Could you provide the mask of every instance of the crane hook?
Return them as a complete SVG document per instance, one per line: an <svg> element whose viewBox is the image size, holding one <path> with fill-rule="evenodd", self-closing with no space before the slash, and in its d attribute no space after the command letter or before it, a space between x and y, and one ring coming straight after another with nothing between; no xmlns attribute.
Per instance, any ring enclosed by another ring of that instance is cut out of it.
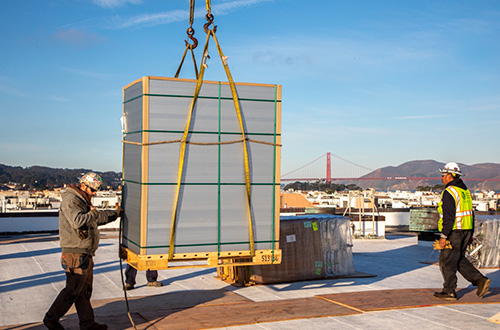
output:
<svg viewBox="0 0 500 330"><path fill-rule="evenodd" d="M208 15L207 13L205 17L208 22L204 24L204 29L205 33L208 33L209 29L209 26L213 24L214 17L213 14L209 13ZM214 26L213 28L213 32L216 33L217 27L218 26Z"/></svg>
<svg viewBox="0 0 500 330"><path fill-rule="evenodd" d="M186 32L187 32L187 34L188 38L192 40L193 44L188 44L190 43L186 40L185 39L186 46L190 48L190 49L194 49L196 48L198 44L198 40L194 37L195 30L191 27L189 27Z"/></svg>

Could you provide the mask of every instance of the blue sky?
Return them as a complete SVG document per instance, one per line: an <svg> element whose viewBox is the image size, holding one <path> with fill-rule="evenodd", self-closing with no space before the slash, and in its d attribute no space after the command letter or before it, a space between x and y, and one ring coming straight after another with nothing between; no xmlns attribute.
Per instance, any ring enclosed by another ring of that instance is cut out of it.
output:
<svg viewBox="0 0 500 330"><path fill-rule="evenodd" d="M427 1L245 0L211 0L218 38L236 82L277 83L283 86L282 119L282 174L290 171L328 152L371 169L397 165L412 160L454 161L471 165L486 162L500 163L500 1ZM3 2L0 17L0 110L2 126L0 133L0 163L19 166L41 165L62 168L90 168L100 171L121 171L122 161L121 126L122 87L145 75L173 77L183 52L188 24L189 0L12 0ZM211 57L205 76L206 80L227 80L212 42ZM194 26L200 45L195 52L199 63L203 44L204 2L197 0ZM187 59L180 77L195 78L192 63Z"/></svg>

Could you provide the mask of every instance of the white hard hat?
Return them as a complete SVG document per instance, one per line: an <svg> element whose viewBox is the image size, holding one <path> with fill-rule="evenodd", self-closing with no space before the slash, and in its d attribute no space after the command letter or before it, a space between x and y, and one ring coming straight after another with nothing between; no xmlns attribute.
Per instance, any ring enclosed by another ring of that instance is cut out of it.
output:
<svg viewBox="0 0 500 330"><path fill-rule="evenodd" d="M440 170L441 173L449 173L453 174L462 175L462 173L458 164L454 162L449 162L441 169Z"/></svg>

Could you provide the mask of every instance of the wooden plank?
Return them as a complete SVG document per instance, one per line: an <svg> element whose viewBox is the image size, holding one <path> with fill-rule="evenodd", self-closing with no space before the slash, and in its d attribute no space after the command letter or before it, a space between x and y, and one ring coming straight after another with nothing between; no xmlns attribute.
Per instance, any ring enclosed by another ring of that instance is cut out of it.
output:
<svg viewBox="0 0 500 330"><path fill-rule="evenodd" d="M347 293L324 295L317 296L333 302L362 311L370 311L422 307L453 304L493 303L500 303L500 288L490 288L487 294L481 298L476 296L476 290L468 288L466 289L459 289L457 292L458 300L453 301L440 300L432 296L434 292L440 291L440 289L412 289L390 290L383 290Z"/></svg>
<svg viewBox="0 0 500 330"><path fill-rule="evenodd" d="M143 247L147 246L148 224L148 193L149 187L146 185L142 185L141 188L140 213L140 254L146 254L146 249ZM149 143L149 95L149 77L143 77L143 95L142 99L143 105L142 130L142 143ZM141 182L148 182L149 172L149 147L146 145L141 148L141 168L139 170L141 174Z"/></svg>
<svg viewBox="0 0 500 330"><path fill-rule="evenodd" d="M443 301L436 299L431 295L438 289L418 289L382 290L363 292L349 292L305 298L273 301L255 302L225 290L199 290L168 293L152 296L130 298L130 311L137 329L204 329L282 321L320 317L330 317L359 314L370 311L434 306L438 305L500 303L500 288L491 288L483 298L476 297L475 289L458 289L458 301ZM97 321L111 325L111 329L133 329L127 315L123 298L92 300ZM78 317L74 308L60 321L66 329L77 329ZM0 330L15 329L28 329L32 330L45 329L42 323L31 323L18 325L0 326ZM500 324L500 313L487 320Z"/></svg>
<svg viewBox="0 0 500 330"><path fill-rule="evenodd" d="M494 323L500 324L500 312L490 318L487 320Z"/></svg>
<svg viewBox="0 0 500 330"><path fill-rule="evenodd" d="M325 300L316 298L302 298L299 299L259 302L221 306L213 306L197 307L189 309L164 311L163 315L153 312L147 312L141 313L141 316L159 329L175 329L180 330L217 328L221 327L242 325L298 319L359 314L359 312L346 307L331 303Z"/></svg>

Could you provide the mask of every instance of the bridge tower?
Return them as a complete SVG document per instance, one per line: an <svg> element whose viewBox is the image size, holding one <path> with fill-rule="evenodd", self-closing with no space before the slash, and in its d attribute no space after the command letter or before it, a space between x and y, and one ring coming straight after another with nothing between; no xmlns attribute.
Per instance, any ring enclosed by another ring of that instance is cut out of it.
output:
<svg viewBox="0 0 500 330"><path fill-rule="evenodd" d="M329 152L327 153L326 162L326 180L329 184L331 181L331 153Z"/></svg>

